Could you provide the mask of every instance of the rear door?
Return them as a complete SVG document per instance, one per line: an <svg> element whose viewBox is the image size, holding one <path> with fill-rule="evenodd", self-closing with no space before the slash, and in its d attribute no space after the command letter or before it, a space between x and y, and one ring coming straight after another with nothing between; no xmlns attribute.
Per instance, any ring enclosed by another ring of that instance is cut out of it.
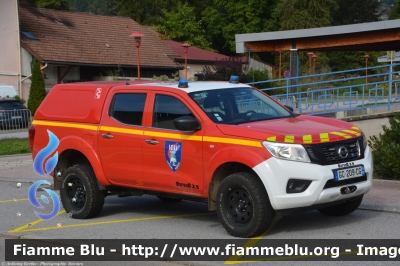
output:
<svg viewBox="0 0 400 266"><path fill-rule="evenodd" d="M143 186L142 177L143 179L143 162L142 151L144 140L143 134L144 130L143 126L144 112L147 96L146 91L130 90L124 89L125 90L117 89L110 92L103 112L99 135L99 146L102 165L106 176L112 183L137 187Z"/></svg>
<svg viewBox="0 0 400 266"><path fill-rule="evenodd" d="M153 101L152 112L151 127L147 127L144 133L145 139L143 151L144 167L144 179L147 185L155 190L180 193L185 194L200 194L204 191L202 157L202 142L203 130L186 132L177 130L173 124L173 120L178 117L188 115L196 118L201 124L201 121L187 102L181 97L173 93L165 92L155 92Z"/></svg>

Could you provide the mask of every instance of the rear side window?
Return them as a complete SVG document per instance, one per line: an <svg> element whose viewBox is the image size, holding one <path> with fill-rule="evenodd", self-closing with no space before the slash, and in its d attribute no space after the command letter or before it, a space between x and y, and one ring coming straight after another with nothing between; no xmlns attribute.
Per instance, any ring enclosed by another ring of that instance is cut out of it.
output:
<svg viewBox="0 0 400 266"><path fill-rule="evenodd" d="M118 121L124 124L133 125L142 125L144 109L146 98L146 93L120 93L115 95L114 96L109 112L109 115Z"/></svg>
<svg viewBox="0 0 400 266"><path fill-rule="evenodd" d="M153 116L153 120L152 125L153 127L176 130L173 121L176 118L183 116L190 116L194 117L194 116L184 103L183 103L178 99L174 97L165 95L156 95Z"/></svg>

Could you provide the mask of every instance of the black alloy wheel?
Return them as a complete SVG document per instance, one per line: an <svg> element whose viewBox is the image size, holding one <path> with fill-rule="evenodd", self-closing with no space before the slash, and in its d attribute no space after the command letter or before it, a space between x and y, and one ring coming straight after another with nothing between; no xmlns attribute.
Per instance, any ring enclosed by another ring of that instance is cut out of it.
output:
<svg viewBox="0 0 400 266"><path fill-rule="evenodd" d="M226 198L227 213L232 220L236 223L243 224L248 223L251 218L253 214L253 204L252 200L249 195L244 189L240 188L233 188L228 194Z"/></svg>

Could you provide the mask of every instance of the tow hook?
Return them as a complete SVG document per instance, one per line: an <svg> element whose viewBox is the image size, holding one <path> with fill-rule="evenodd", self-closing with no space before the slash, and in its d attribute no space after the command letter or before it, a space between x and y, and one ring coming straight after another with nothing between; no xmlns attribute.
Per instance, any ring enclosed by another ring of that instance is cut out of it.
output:
<svg viewBox="0 0 400 266"><path fill-rule="evenodd" d="M349 187L344 187L340 189L341 194L349 194L354 193L357 189L357 187L355 186L347 186Z"/></svg>

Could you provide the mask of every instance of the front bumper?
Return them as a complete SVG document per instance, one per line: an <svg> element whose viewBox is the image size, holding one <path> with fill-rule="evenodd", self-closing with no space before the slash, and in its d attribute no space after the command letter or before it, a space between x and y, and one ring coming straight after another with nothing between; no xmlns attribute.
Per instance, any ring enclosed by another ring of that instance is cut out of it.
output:
<svg viewBox="0 0 400 266"><path fill-rule="evenodd" d="M273 157L257 165L253 169L261 179L267 191L272 207L279 212L286 212L283 210L297 208L312 209L313 207L332 205L329 203L340 203L352 198L365 194L372 188L373 168L373 163L371 150L368 146L364 153L364 158L359 160L352 161L356 165L364 165L367 180L361 182L348 184L330 188L324 188L327 181L334 178L332 170L339 168L337 164L329 165L324 166L310 163L304 163L278 159ZM311 184L304 192L288 194L286 190L287 183L291 179L312 180ZM354 184L358 189L350 194L341 194L340 189Z"/></svg>

